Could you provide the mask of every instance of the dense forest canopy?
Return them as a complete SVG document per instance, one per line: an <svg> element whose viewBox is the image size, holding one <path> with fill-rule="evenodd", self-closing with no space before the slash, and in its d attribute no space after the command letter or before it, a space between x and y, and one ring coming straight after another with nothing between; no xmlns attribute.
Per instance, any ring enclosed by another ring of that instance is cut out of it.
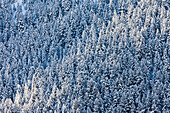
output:
<svg viewBox="0 0 170 113"><path fill-rule="evenodd" d="M0 0L0 112L5 113L96 113L168 113L170 109L170 35L170 15L169 8L170 4L169 0Z"/></svg>

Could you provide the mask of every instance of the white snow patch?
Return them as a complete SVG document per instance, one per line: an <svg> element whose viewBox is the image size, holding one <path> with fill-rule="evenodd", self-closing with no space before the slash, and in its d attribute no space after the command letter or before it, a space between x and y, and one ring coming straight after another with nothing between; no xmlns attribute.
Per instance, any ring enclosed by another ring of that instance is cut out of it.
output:
<svg viewBox="0 0 170 113"><path fill-rule="evenodd" d="M17 3L18 4L22 6L22 12L24 16L26 11L24 8L24 4L22 4L22 0L17 0L15 4L14 2L15 7L17 7Z"/></svg>
<svg viewBox="0 0 170 113"><path fill-rule="evenodd" d="M22 4L22 0L20 0L16 1L20 4Z"/></svg>

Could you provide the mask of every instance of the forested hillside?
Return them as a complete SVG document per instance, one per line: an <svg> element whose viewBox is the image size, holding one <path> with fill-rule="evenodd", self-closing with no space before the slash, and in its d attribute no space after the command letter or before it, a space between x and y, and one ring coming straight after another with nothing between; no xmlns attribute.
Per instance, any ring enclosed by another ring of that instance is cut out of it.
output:
<svg viewBox="0 0 170 113"><path fill-rule="evenodd" d="M169 8L170 4L170 0L18 0L0 0L0 113L169 113L170 109L170 31L170 12Z"/></svg>

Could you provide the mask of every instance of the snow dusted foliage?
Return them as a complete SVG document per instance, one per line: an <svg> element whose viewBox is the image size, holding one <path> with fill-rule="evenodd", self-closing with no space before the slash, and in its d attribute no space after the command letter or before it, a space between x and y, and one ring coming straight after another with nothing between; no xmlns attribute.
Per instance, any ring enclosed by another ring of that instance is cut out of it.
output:
<svg viewBox="0 0 170 113"><path fill-rule="evenodd" d="M96 113L168 113L170 109L170 47L169 27L170 23L169 0L0 0L0 112L5 113Z"/></svg>

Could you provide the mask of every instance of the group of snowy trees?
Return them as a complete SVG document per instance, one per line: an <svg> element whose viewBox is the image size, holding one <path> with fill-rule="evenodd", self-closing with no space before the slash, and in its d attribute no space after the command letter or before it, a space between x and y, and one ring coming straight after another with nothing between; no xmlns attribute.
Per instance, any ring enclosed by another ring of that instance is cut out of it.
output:
<svg viewBox="0 0 170 113"><path fill-rule="evenodd" d="M169 6L170 2L167 0L94 0L22 0L22 4L17 4L17 0L0 0L0 112L5 113L28 113L54 113L110 113L168 113L170 108L170 39L169 35L170 17Z"/></svg>

